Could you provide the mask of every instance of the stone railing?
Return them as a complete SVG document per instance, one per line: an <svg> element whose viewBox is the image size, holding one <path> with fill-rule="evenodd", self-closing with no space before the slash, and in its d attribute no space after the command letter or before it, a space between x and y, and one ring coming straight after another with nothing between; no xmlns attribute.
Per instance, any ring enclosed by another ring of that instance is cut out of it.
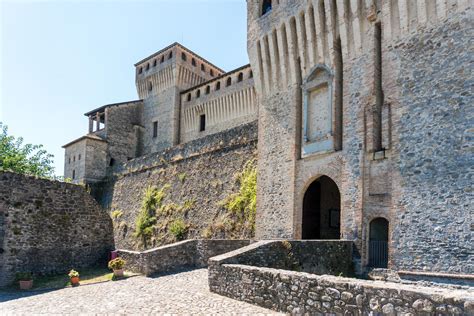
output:
<svg viewBox="0 0 474 316"><path fill-rule="evenodd" d="M209 258L218 255L249 245L251 240L213 240L195 239L193 240L187 240L156 248L141 252L125 250L117 250L119 256L127 261L127 269L131 271L149 275L170 271L181 268L206 267Z"/></svg>
<svg viewBox="0 0 474 316"><path fill-rule="evenodd" d="M211 291L228 297L278 311L296 314L315 314L326 313L359 315L372 314L396 315L400 314L423 315L474 315L474 290L437 287L429 287L380 281L373 281L327 275L320 275L294 271L288 271L294 261L300 261L299 269L314 272L321 271L335 272L346 266L347 256L350 261L351 255L345 241L339 241L340 245L336 248L337 241L293 241L287 242L261 241L241 249L209 259L209 283ZM289 243L294 254L288 256ZM310 257L302 258L302 254L308 254L315 252ZM340 265L336 268L331 266L339 260ZM330 261L326 257L333 257ZM333 251L329 250L332 245ZM307 265L312 262L313 266Z"/></svg>

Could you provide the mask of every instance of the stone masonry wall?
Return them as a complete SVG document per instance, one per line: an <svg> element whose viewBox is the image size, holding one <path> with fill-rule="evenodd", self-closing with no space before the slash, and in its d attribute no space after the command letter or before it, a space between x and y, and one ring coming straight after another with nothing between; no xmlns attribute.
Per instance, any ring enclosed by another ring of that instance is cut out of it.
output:
<svg viewBox="0 0 474 316"><path fill-rule="evenodd" d="M161 273L183 268L202 267L206 267L208 263L208 259L214 256L229 252L242 247L246 246L251 242L248 240L211 240L195 239L175 243L157 248L141 252L125 250L118 250L118 255L125 260L128 270L149 275L157 273Z"/></svg>
<svg viewBox="0 0 474 316"><path fill-rule="evenodd" d="M112 223L109 216L81 186L36 178L8 172L0 172L0 286L5 286L14 280L16 272L31 272L35 274L63 273L72 268L83 268L107 261L108 252L113 248L113 240Z"/></svg>
<svg viewBox="0 0 474 316"><path fill-rule="evenodd" d="M159 189L166 187L162 204L166 206L166 211L157 215L153 235L147 248L153 247L177 241L170 231L170 225L180 219L186 226L186 233L183 238L198 238L204 235L205 238L252 238L248 232L237 231L228 233L221 231L227 222L226 211L220 202L230 195L238 191L239 187L236 176L247 162L255 159L257 127L255 122L242 126L171 148L163 152L144 156L115 167L109 181L101 186L102 191L96 194L101 202L111 213L114 218L115 236L116 247L120 249L144 249L139 239L134 236L136 219L140 211L146 188L153 185Z"/></svg>
<svg viewBox="0 0 474 316"><path fill-rule="evenodd" d="M261 267L299 271L317 274L327 274L348 276L353 275L352 258L352 241L328 240L292 240L284 241L260 241L243 248L225 254L211 259L212 264L240 264Z"/></svg>
<svg viewBox="0 0 474 316"><path fill-rule="evenodd" d="M370 281L325 275L321 275L236 264L213 264L212 259L209 266L209 278L210 290L215 293L278 311L299 315L307 314L316 315L322 314L353 315L474 315L474 294L472 290L452 289L416 286L379 281Z"/></svg>
<svg viewBox="0 0 474 316"><path fill-rule="evenodd" d="M473 151L474 145L472 141L474 133L473 89L474 79L471 65L474 61L472 50L472 38L474 33L472 29L473 9L448 19L441 25L397 43L397 60L400 68L397 74L397 82L400 87L400 116L399 123L395 127L398 138L396 163L400 178L400 188L396 191L395 220L392 238L394 265L401 270L438 271L474 274L473 236L474 212L472 205L474 198L472 187L474 172L472 167L474 159Z"/></svg>

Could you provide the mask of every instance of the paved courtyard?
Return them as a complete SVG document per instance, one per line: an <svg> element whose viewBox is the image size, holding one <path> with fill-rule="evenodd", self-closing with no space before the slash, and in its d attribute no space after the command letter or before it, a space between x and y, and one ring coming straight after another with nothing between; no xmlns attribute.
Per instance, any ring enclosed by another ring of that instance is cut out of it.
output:
<svg viewBox="0 0 474 316"><path fill-rule="evenodd" d="M124 280L62 289L48 292L33 293L17 293L13 294L0 292L0 315L67 314L154 314L207 314L224 314L229 315L233 314L262 315L277 314L272 311L214 294L209 291L207 281L207 269L197 269L169 275L165 275L154 278L148 278L141 276L134 277Z"/></svg>

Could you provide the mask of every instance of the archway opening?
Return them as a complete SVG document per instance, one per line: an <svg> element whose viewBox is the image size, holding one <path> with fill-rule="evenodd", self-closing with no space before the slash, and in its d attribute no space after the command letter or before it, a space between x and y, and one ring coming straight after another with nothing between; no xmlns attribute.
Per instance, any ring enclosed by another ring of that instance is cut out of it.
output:
<svg viewBox="0 0 474 316"><path fill-rule="evenodd" d="M370 221L369 244L369 267L383 268L387 268L388 264L388 246L389 224L388 220L384 218L377 218Z"/></svg>
<svg viewBox="0 0 474 316"><path fill-rule="evenodd" d="M308 188L304 196L303 205L302 235L302 239L340 239L340 192L335 182L330 178L326 176L322 176L313 182Z"/></svg>

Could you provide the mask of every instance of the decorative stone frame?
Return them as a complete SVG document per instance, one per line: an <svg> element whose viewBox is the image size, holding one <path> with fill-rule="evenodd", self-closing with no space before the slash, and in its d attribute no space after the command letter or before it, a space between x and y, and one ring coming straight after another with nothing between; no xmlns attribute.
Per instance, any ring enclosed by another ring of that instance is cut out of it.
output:
<svg viewBox="0 0 474 316"><path fill-rule="evenodd" d="M302 158L315 154L321 153L325 153L334 151L334 129L333 118L334 114L333 103L333 84L334 74L329 67L323 64L318 64L311 69L310 73L304 81L302 85L303 96L302 127L302 139L301 154ZM326 137L319 140L313 141L309 140L308 130L309 124L308 114L310 98L310 93L324 85L327 85L328 91L328 109L330 125L330 130Z"/></svg>

